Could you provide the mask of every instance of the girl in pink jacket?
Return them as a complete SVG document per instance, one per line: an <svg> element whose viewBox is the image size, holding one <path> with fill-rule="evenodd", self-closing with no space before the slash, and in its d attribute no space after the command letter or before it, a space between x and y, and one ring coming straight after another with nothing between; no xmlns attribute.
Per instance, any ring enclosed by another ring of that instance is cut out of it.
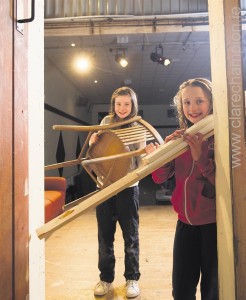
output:
<svg viewBox="0 0 246 300"><path fill-rule="evenodd" d="M203 141L203 136L200 132L195 135L186 134L185 130L205 117L212 112L212 88L209 80L203 78L189 79L181 85L174 99L174 103L177 108L180 128L166 138L164 143L182 136L188 144L190 149L169 163L156 170L152 173L152 177L155 183L161 184L174 175L175 177L176 185L172 195L172 204L178 215L178 219L175 233L173 255L173 273L172 277L173 293L174 300L195 300L197 286L200 279L201 300L218 300L218 279L217 246L216 213L215 187L214 141L213 137ZM146 146L146 152L150 153L156 149L159 145L150 144Z"/></svg>

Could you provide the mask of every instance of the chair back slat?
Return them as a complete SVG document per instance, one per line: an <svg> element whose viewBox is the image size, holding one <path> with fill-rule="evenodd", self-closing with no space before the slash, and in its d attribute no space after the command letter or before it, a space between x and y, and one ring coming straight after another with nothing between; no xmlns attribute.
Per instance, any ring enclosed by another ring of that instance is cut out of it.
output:
<svg viewBox="0 0 246 300"><path fill-rule="evenodd" d="M136 126L125 128L124 128L113 130L117 135L120 134L128 133L132 132L141 131L146 131L146 127L145 129L144 127L140 125L136 125Z"/></svg>
<svg viewBox="0 0 246 300"><path fill-rule="evenodd" d="M147 128L140 124L138 124L136 125L131 127L113 130L112 130L121 140L124 144L125 146L129 146L129 145L143 142L152 141L156 139L156 138L153 133L148 130Z"/></svg>
<svg viewBox="0 0 246 300"><path fill-rule="evenodd" d="M132 144L142 142L146 142L152 140L154 140L154 137L150 135L142 134L135 134L134 136L120 137L119 137L121 140L125 145L130 144Z"/></svg>
<svg viewBox="0 0 246 300"><path fill-rule="evenodd" d="M134 141L124 142L124 145L127 146L138 143L152 141L155 139L152 137L151 138L143 139L145 140L141 139L135 139Z"/></svg>

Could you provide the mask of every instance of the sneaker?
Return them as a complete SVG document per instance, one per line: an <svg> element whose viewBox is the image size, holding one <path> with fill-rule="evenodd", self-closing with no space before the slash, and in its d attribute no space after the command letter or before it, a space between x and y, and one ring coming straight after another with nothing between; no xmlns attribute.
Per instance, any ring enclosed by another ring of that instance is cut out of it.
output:
<svg viewBox="0 0 246 300"><path fill-rule="evenodd" d="M129 298L133 298L137 297L140 293L139 286L138 287L138 282L135 280L127 280L126 285L126 297Z"/></svg>
<svg viewBox="0 0 246 300"><path fill-rule="evenodd" d="M98 296L102 296L106 294L107 294L108 290L109 291L111 285L112 284L104 281L99 281L95 287L94 291L94 295Z"/></svg>

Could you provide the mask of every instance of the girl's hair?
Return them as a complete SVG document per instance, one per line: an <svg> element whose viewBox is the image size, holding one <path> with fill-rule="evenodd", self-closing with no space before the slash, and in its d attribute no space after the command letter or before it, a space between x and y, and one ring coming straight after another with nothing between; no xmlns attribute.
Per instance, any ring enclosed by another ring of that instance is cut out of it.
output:
<svg viewBox="0 0 246 300"><path fill-rule="evenodd" d="M115 111L115 101L116 97L124 95L129 95L131 99L132 107L131 112L126 118L126 119L130 119L134 117L138 114L138 107L137 96L136 94L131 88L127 87L122 87L115 90L111 97L110 109L111 123L120 121Z"/></svg>
<svg viewBox="0 0 246 300"><path fill-rule="evenodd" d="M173 100L174 104L177 108L177 115L180 127L181 128L186 128L192 125L192 124L185 116L183 111L182 98L181 94L183 89L187 87L187 86L191 86L200 87L203 91L210 103L210 110L209 114L213 114L213 106L212 87L212 83L208 79L202 78L193 78L195 79L190 79L186 81L181 84L178 91Z"/></svg>

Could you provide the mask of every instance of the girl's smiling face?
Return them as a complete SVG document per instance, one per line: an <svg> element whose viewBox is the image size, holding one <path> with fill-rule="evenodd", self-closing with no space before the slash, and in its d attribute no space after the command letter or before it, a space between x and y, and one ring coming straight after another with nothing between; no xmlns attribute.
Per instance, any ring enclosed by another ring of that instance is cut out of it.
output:
<svg viewBox="0 0 246 300"><path fill-rule="evenodd" d="M196 123L205 117L210 113L211 109L210 101L209 100L204 92L201 87L195 86L188 86L183 89L181 93L182 105L183 111L185 116L190 122L194 124Z"/></svg>
<svg viewBox="0 0 246 300"><path fill-rule="evenodd" d="M115 112L120 119L125 119L131 112L132 108L132 104L131 97L128 95L120 95L115 98L115 102L114 109L115 107Z"/></svg>

